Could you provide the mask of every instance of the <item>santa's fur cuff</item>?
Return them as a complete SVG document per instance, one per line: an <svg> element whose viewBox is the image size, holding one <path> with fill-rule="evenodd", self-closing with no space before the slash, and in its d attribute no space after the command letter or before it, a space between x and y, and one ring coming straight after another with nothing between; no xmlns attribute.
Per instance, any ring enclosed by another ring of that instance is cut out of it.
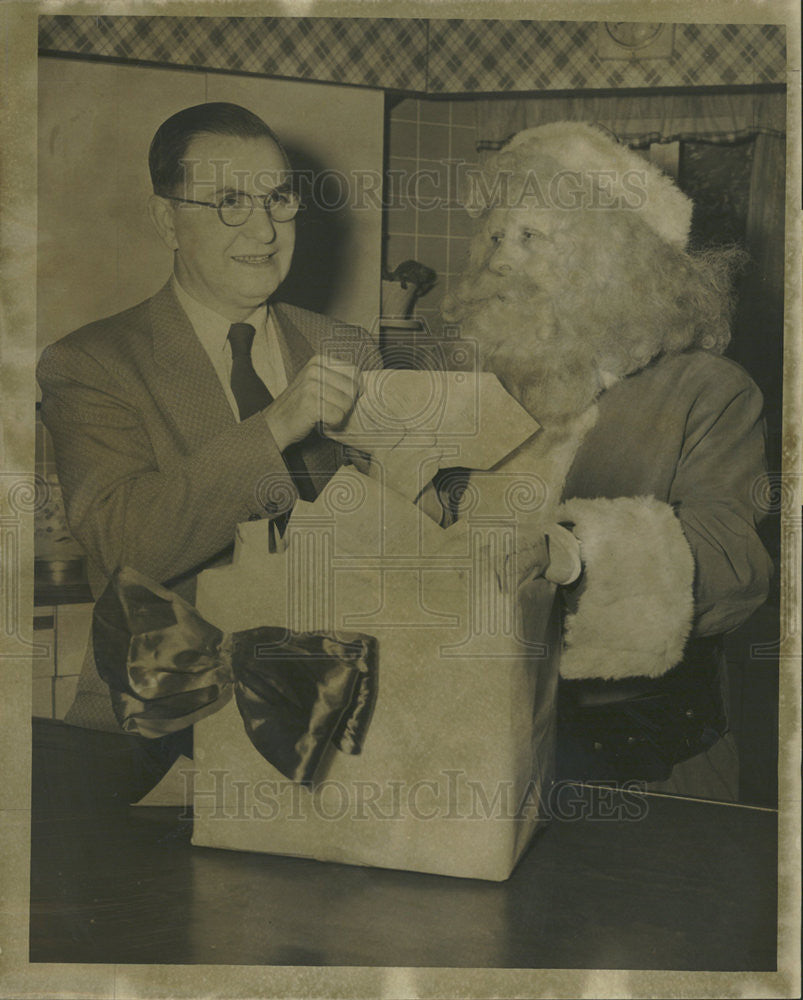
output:
<svg viewBox="0 0 803 1000"><path fill-rule="evenodd" d="M571 500L561 506L559 520L573 522L575 535L579 538L585 575L576 610L566 615L560 673L565 679L618 679L636 676L658 677L680 662L693 619L694 559L672 507L651 497Z"/></svg>

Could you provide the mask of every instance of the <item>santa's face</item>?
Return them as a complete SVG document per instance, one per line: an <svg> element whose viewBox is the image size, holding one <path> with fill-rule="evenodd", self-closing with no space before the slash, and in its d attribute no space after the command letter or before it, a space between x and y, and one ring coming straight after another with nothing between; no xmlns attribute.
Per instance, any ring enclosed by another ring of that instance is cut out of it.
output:
<svg viewBox="0 0 803 1000"><path fill-rule="evenodd" d="M576 323L578 305L583 316L593 310L593 304L585 300L582 276L586 253L569 213L562 209L498 208L488 213L472 243L471 262L464 278L444 303L444 318L460 324L462 336L475 342L481 366L497 374L504 386L541 421L574 414L589 405L599 389L593 347L587 338L587 326Z"/></svg>
<svg viewBox="0 0 803 1000"><path fill-rule="evenodd" d="M517 278L532 282L545 292L555 291L561 271L565 268L568 221L566 211L552 208L530 208L523 206L512 208L497 208L489 213L477 238L477 248L482 254L482 263L489 272L503 279Z"/></svg>
<svg viewBox="0 0 803 1000"><path fill-rule="evenodd" d="M677 336L675 299L684 294L682 289L665 298L660 280L665 255L648 229L632 212L526 206L493 209L484 216L471 245L470 261L462 280L443 300L443 319L460 326L462 336L473 341L482 368L495 372L504 386L541 422L572 415L590 404L610 377L619 378L641 369Z"/></svg>

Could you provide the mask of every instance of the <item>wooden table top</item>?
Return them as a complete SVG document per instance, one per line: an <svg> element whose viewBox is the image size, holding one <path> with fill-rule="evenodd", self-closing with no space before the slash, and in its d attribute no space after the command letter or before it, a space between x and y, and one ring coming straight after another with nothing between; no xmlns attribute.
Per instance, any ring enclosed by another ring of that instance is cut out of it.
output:
<svg viewBox="0 0 803 1000"><path fill-rule="evenodd" d="M67 752L49 766L62 772L43 775L40 753L33 809L30 959L35 962L325 965L728 970L774 970L776 937L776 815L773 811L647 795L624 803L620 793L578 786L564 787L561 814L535 840L507 883L493 883L190 846L191 822L176 808L86 807L86 775L79 778ZM110 742L121 737L93 733L93 749Z"/></svg>

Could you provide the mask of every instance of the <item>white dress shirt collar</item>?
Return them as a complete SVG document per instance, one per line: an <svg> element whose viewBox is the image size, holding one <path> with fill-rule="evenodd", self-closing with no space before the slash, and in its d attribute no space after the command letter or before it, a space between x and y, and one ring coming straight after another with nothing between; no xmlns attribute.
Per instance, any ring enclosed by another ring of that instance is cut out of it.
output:
<svg viewBox="0 0 803 1000"><path fill-rule="evenodd" d="M204 347L211 356L213 351L230 352L227 342L228 333L232 322L200 302L188 293L174 276L173 286L180 304L186 313L192 326ZM259 306L243 321L254 326L257 336L264 335L267 316L267 305L263 303Z"/></svg>
<svg viewBox="0 0 803 1000"><path fill-rule="evenodd" d="M173 285L178 301L186 314L201 344L208 355L235 416L239 419L236 401L230 387L232 357L227 340L231 322L224 317L196 300L182 287L174 275ZM243 321L253 326L256 332L252 348L252 362L257 373L275 398L287 388L288 382L277 331L266 304L262 304Z"/></svg>

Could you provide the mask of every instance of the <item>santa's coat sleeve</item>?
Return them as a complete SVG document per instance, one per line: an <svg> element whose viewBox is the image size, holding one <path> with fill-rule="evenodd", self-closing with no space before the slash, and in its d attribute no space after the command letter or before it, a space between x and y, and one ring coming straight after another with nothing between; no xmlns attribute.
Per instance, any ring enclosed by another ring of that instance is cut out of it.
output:
<svg viewBox="0 0 803 1000"><path fill-rule="evenodd" d="M739 625L765 600L773 565L756 532L756 498L762 494L766 474L760 391L742 370L733 365L703 386L689 408L682 445L668 502L650 497L568 500L559 511L561 519L572 523L581 548L585 573L572 609L566 614L561 672L566 679L659 676L680 662L687 636L719 634Z"/></svg>

